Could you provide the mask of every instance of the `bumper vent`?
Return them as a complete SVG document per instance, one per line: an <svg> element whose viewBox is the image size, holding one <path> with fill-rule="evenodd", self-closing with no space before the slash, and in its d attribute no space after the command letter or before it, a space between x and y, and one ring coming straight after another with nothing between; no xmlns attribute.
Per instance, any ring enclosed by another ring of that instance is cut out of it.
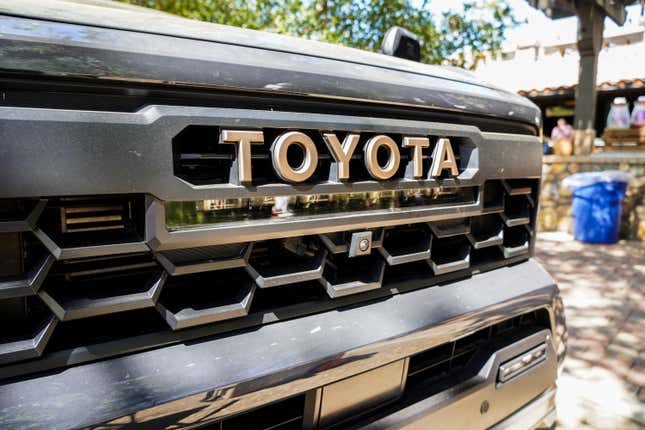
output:
<svg viewBox="0 0 645 430"><path fill-rule="evenodd" d="M72 349L77 362L210 335L318 312L417 288L441 284L527 259L530 255L538 181L488 181L483 188L483 214L436 221L371 228L371 253L350 257L349 243L355 230L294 237L152 252L144 242L144 196L129 196L1 202L0 243L0 316L5 327L19 327L15 333L0 332L0 364L17 363L13 366L0 366L0 377L66 365ZM25 365L16 362L44 356Z"/></svg>
<svg viewBox="0 0 645 430"><path fill-rule="evenodd" d="M447 388L473 376L472 371L480 368L483 361L489 357L491 352L528 336L538 331L550 328L548 313L544 310L538 310L530 313L524 314L478 331L456 340L417 354L411 357L408 370L407 388L412 391L422 389L426 396Z"/></svg>

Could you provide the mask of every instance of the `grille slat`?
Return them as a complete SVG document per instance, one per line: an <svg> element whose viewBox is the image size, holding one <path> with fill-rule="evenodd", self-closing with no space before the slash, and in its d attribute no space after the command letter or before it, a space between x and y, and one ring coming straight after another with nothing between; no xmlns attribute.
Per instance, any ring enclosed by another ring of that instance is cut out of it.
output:
<svg viewBox="0 0 645 430"><path fill-rule="evenodd" d="M487 181L481 189L483 208L481 215L467 217L457 214L445 220L348 230L315 235L166 250L152 252L142 240L145 212L142 196L87 197L71 199L49 198L28 232L8 232L2 250L7 256L0 272L0 309L25 313L18 319L32 328L16 338L0 334L0 359L3 363L36 358L42 353L53 330L54 349L87 347L89 342L110 342L110 354L119 352L118 343L136 334L135 330L113 322L98 326L140 312L151 322L145 326L145 335L167 344L178 330L199 326L200 333L219 333L336 307L335 302L357 303L370 298L448 282L529 258L538 181ZM106 231L70 231L70 226L116 222L101 217L118 209L120 222L127 227ZM371 254L350 258L349 247L353 233L372 233ZM0 213L3 219L24 218L34 212L40 201L30 201ZM144 347L154 347L157 341L151 340ZM40 324L53 321L45 330Z"/></svg>
<svg viewBox="0 0 645 430"><path fill-rule="evenodd" d="M306 237L301 240L296 238L272 241L255 245L254 252L250 255L246 269L259 288L267 288L319 279L321 278L326 264L328 251L321 246L317 240L312 242L312 237Z"/></svg>
<svg viewBox="0 0 645 430"><path fill-rule="evenodd" d="M61 308L61 312L56 312L61 320L78 319L108 313L115 313L145 307L153 307L166 275L159 273L150 281L137 288L132 288L131 292L125 291L121 294L115 294L117 288L111 289L109 285L104 289L108 291L93 290L88 294L82 294L83 285L74 289L68 288L64 291L44 290L40 292L41 297L52 309Z"/></svg>
<svg viewBox="0 0 645 430"><path fill-rule="evenodd" d="M203 272L245 267L248 259L253 249L253 243L243 244L204 247L185 249L157 253L156 258L168 272L171 276L190 274Z"/></svg>
<svg viewBox="0 0 645 430"><path fill-rule="evenodd" d="M0 343L0 365L11 362L30 359L37 358L41 355L59 320L53 315L41 323L40 328L31 335L27 334L22 339Z"/></svg>
<svg viewBox="0 0 645 430"><path fill-rule="evenodd" d="M501 215L507 227L513 227L530 224L531 220L531 210L534 206L528 196L522 195L507 195L505 199L505 209Z"/></svg>
<svg viewBox="0 0 645 430"><path fill-rule="evenodd" d="M0 278L0 299L15 297L21 297L36 294L55 260L54 256L48 255L44 255L39 262L32 268L21 276L5 279Z"/></svg>
<svg viewBox="0 0 645 430"><path fill-rule="evenodd" d="M328 262L322 277L321 282L330 297L334 298L380 288L382 283L385 267L385 262L380 258L375 255L370 255L350 259L345 256L339 257L332 259Z"/></svg>
<svg viewBox="0 0 645 430"><path fill-rule="evenodd" d="M231 269L226 272L216 271L202 276L198 274L175 277L170 279L157 304L157 308L173 330L240 317L247 316L256 287L243 269Z"/></svg>
<svg viewBox="0 0 645 430"><path fill-rule="evenodd" d="M461 218L463 219L458 219L438 221L429 223L430 228L435 236L440 239L455 236L464 235L470 233L471 227L469 218Z"/></svg>
<svg viewBox="0 0 645 430"><path fill-rule="evenodd" d="M507 180L503 180L502 183L505 189L507 194L512 196L521 195L530 195L532 192L532 183L530 180L522 179L511 179Z"/></svg>
<svg viewBox="0 0 645 430"><path fill-rule="evenodd" d="M548 313L541 309L509 319L495 325L478 330L471 334L451 342L443 344L412 356L409 363L406 389L415 392L421 388L422 392L417 394L426 395L440 391L447 385L453 386L473 375L489 356L491 352L538 331L550 328Z"/></svg>
<svg viewBox="0 0 645 430"><path fill-rule="evenodd" d="M474 249L480 249L493 246L500 245L503 243L503 224L501 218L494 214L488 214L472 219L471 232L467 235Z"/></svg>
<svg viewBox="0 0 645 430"><path fill-rule="evenodd" d="M15 201L0 201L0 233L21 232L25 232L32 231L38 219L42 213L48 201L42 198L41 200Z"/></svg>
<svg viewBox="0 0 645 430"><path fill-rule="evenodd" d="M56 259L60 260L87 257L93 257L125 253L140 252L149 250L143 241L143 217L144 211L143 196L110 196L108 197L94 197L49 199L33 232Z"/></svg>
<svg viewBox="0 0 645 430"><path fill-rule="evenodd" d="M505 258L510 258L528 252L529 246L530 246L529 239L530 237L528 229L523 225L517 227L505 228L504 233L503 249Z"/></svg>
<svg viewBox="0 0 645 430"><path fill-rule="evenodd" d="M112 259L94 261L90 260L79 265L67 264L58 272L54 271L39 293L40 298L48 305L61 321L66 321L154 306L167 276L166 272L157 269L157 264L144 255L120 259L126 261L116 261Z"/></svg>
<svg viewBox="0 0 645 430"><path fill-rule="evenodd" d="M470 245L465 236L455 236L447 238L433 240L430 263L434 273L438 275L455 271L466 269L470 266Z"/></svg>
<svg viewBox="0 0 645 430"><path fill-rule="evenodd" d="M379 250L389 265L396 265L410 263L410 262L428 260L430 257L430 251L432 240L432 236L428 230L427 224L419 224L421 225L393 229L389 229L385 233L384 243Z"/></svg>
<svg viewBox="0 0 645 430"><path fill-rule="evenodd" d="M19 233L0 233L0 300L7 298L28 296L36 294L49 271L55 259L30 231Z"/></svg>
<svg viewBox="0 0 645 430"><path fill-rule="evenodd" d="M16 361L36 358L40 356L59 321L43 304L36 295L24 299L16 298L0 301L0 326L2 326L2 334L0 338L0 365Z"/></svg>

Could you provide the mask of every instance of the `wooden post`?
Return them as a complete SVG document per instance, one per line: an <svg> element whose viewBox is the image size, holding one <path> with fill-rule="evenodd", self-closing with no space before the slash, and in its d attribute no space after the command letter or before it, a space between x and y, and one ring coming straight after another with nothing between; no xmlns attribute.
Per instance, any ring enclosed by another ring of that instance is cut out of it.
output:
<svg viewBox="0 0 645 430"><path fill-rule="evenodd" d="M577 7L578 22L577 45L580 56L578 85L575 92L574 145L574 153L579 154L589 154L593 148L593 141L596 135L594 127L595 121L597 95L596 88L596 83L598 63L598 55L601 48L605 14L603 10L593 2L578 2Z"/></svg>

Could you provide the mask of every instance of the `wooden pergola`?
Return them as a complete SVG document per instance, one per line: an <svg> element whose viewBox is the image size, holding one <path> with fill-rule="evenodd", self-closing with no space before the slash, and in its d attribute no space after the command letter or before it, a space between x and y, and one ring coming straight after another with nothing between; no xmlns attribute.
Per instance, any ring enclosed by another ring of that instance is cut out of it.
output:
<svg viewBox="0 0 645 430"><path fill-rule="evenodd" d="M574 147L577 154L590 153L596 133L594 126L596 114L596 83L598 68L598 55L602 45L604 22L605 17L608 17L621 26L625 23L626 15L625 6L636 2L633 0L526 0L533 6L543 11L548 16L554 19L576 15L578 19L577 45L580 56L579 65L579 77L575 92L575 115L574 120L575 136Z"/></svg>

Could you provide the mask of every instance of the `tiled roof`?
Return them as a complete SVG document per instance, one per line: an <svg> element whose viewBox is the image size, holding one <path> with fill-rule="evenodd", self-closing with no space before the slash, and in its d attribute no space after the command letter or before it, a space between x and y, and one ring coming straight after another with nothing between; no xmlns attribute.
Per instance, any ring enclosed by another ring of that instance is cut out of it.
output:
<svg viewBox="0 0 645 430"><path fill-rule="evenodd" d="M479 66L475 73L479 78L499 87L528 96L547 95L569 92L575 88L578 81L578 70L579 56L575 44L565 44L557 46L532 46L505 52L501 60L489 60ZM600 89L608 89L645 86L645 41L643 29L628 38L622 35L620 40L605 39L605 45L599 55L597 83Z"/></svg>

